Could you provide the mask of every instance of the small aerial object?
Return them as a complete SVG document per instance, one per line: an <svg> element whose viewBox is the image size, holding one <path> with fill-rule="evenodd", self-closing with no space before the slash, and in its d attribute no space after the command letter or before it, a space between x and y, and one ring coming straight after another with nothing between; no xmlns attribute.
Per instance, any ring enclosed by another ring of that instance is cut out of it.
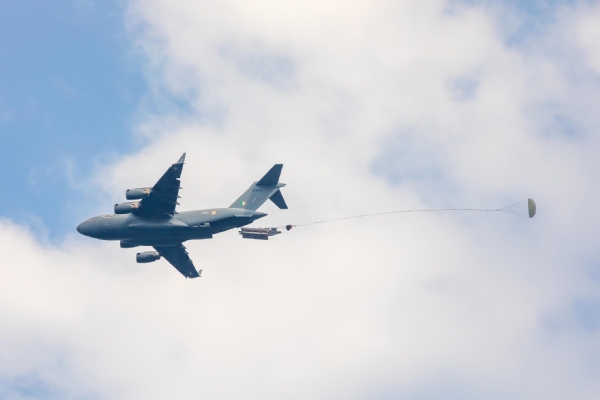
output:
<svg viewBox="0 0 600 400"><path fill-rule="evenodd" d="M533 199L529 198L529 199L522 201L518 203L507 206L497 210L498 211L510 213L527 217L532 218L536 215L536 205Z"/></svg>
<svg viewBox="0 0 600 400"><path fill-rule="evenodd" d="M265 228L246 228L245 226L267 215L256 210L269 199L282 210L288 208L280 190L286 184L278 182L284 164L276 164L258 181L253 183L229 208L217 208L180 212L175 211L180 187L180 180L185 158L185 152L179 160L168 169L153 187L130 189L126 190L126 199L131 201L114 205L114 214L103 215L86 220L77 227L77 231L83 235L102 240L119 240L121 248L131 248L141 246L151 246L156 250L137 253L136 258L137 263L148 263L156 261L163 257L187 278L200 277L202 270L197 270L189 257L183 242L188 240L209 239L215 234L236 228L241 228L239 232L243 239L267 240L271 237L282 233L278 228L284 228L288 231L295 227L380 215L415 212L465 211L505 212L525 216L532 218L536 213L536 203L531 199L499 209L454 208L403 210L365 214L293 225Z"/></svg>
<svg viewBox="0 0 600 400"><path fill-rule="evenodd" d="M182 212L175 211L179 196L180 180L185 158L185 152L178 161L169 168L153 187L126 190L126 199L131 201L114 205L114 214L90 218L79 225L76 230L83 235L102 240L119 240L122 248L130 248L140 246L152 246L155 251L147 251L138 253L135 260L139 263L147 263L156 261L163 257L187 278L195 278L200 276L202 270L197 270L189 257L183 242L198 239L210 239L215 234L247 225L268 214L256 210L269 199L281 209L288 209L280 190L286 184L278 182L284 164L276 164L258 181L253 183L229 208L215 208ZM265 228L251 229L243 228L241 233L243 238L262 239L281 233L275 228Z"/></svg>
<svg viewBox="0 0 600 400"><path fill-rule="evenodd" d="M433 212L456 211L468 211L491 212L504 212L527 217L532 218L536 215L536 204L533 199L529 198L529 199L498 209L457 208L429 209L412 209L381 212L343 217L339 218L292 225L290 224L276 228L284 228L288 231L295 227L333 222L337 221L383 215L418 212Z"/></svg>
<svg viewBox="0 0 600 400"><path fill-rule="evenodd" d="M282 233L276 228L242 228L239 232L243 238L247 239L268 240L269 237L280 234Z"/></svg>

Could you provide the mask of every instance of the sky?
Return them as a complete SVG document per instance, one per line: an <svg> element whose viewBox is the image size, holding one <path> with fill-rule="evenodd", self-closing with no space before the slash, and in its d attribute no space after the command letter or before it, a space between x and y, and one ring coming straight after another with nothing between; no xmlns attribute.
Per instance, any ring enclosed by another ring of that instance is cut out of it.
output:
<svg viewBox="0 0 600 400"><path fill-rule="evenodd" d="M600 163L600 3L593 1L328 0L319 1L79 0L52 2L28 0L3 4L0 22L0 189L0 399L308 398L319 399L598 399L600 390L600 271L598 190ZM163 260L143 265L134 263L136 251L78 235L74 228L85 218L110 212L128 188L149 186L186 151L179 210L227 206L275 163L283 163L284 195L289 211L265 203L262 224L277 226L367 213L412 208L498 208L531 197L538 203L538 215L532 220L504 213L407 214L300 227L265 243L241 239L235 231L185 244L204 277L187 281Z"/></svg>
<svg viewBox="0 0 600 400"><path fill-rule="evenodd" d="M64 234L73 223L69 214L73 203L82 199L73 183L90 172L99 161L108 159L115 154L125 154L134 150L138 144L130 132L140 102L146 90L139 57L131 51L125 31L122 5L114 2L65 2L24 1L4 3L0 21L0 50L3 61L0 66L0 147L3 169L12 171L2 175L0 183L4 188L12 188L19 196L3 196L0 202L0 211L3 215L25 222L38 218L40 224L47 227L51 235Z"/></svg>

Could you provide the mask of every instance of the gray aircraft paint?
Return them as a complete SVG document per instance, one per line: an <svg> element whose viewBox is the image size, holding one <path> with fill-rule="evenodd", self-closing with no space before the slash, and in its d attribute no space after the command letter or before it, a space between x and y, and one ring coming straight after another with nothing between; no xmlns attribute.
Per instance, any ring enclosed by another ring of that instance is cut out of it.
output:
<svg viewBox="0 0 600 400"><path fill-rule="evenodd" d="M229 230L242 227L268 215L256 210L266 201L271 198L273 202L281 208L287 208L279 189L286 185L278 182L283 164L277 164L260 180L253 183L249 189L228 208L215 208L182 212L174 211L177 204L179 185L179 178L185 157L185 152L178 162L172 165L154 187L147 190L129 189L126 193L138 193L145 196L127 214L107 214L88 219L77 227L77 232L95 239L120 241L121 247L152 246L186 277L199 277L201 272L196 270L188 256L182 243L189 240L211 239L213 235ZM138 261L154 258L152 252L138 253ZM117 212L125 208L122 203L114 206Z"/></svg>
<svg viewBox="0 0 600 400"><path fill-rule="evenodd" d="M179 243L195 239L210 239L213 235L227 230L242 227L268 214L256 211L250 212L243 209L217 208L211 209L182 212L167 219L151 219L138 216L132 213L119 215L112 214L100 216L88 219L77 227L78 232L86 236L103 240L118 240L126 243L144 246L165 245Z"/></svg>
<svg viewBox="0 0 600 400"><path fill-rule="evenodd" d="M240 196L229 208L242 208L250 210L256 210L270 198L280 209L287 209L287 206L283 198L279 189L287 185L283 183L278 183L283 165L281 164L277 164L272 167L262 179L252 184L249 189Z"/></svg>

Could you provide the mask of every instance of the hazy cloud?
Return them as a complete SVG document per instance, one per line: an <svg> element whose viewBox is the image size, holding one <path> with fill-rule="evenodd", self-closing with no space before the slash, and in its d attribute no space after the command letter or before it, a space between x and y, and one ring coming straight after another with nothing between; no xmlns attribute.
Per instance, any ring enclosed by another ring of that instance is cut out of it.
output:
<svg viewBox="0 0 600 400"><path fill-rule="evenodd" d="M539 215L531 220L500 214L433 214L372 218L298 229L267 243L244 241L233 231L187 247L205 277L188 282L163 261L148 265L134 264L134 251L72 235L58 246L42 245L24 228L4 219L0 225L4 261L0 283L0 376L9 381L31 374L65 397L131 398L378 398L595 399L598 395L598 282L588 275L589 266L598 259L597 171L599 167L598 116L578 117L600 105L596 65L555 56L566 49L592 55L594 44L578 40L579 10L557 11L557 19L547 27L549 34L523 46L508 46L495 14L486 7L454 4L451 13L444 1L340 2L219 1L132 1L127 13L134 40L148 60L148 78L156 94L188 99L192 113L150 116L137 127L150 141L142 151L98 168L92 181L102 195L120 202L127 188L152 184L183 151L189 152L183 176L181 210L229 204L275 162L282 162L288 212L266 204L264 224L298 223L374 211L441 206L502 206L531 196L539 202ZM544 135L555 114L574 122L585 135ZM584 6L590 16L598 7Z"/></svg>

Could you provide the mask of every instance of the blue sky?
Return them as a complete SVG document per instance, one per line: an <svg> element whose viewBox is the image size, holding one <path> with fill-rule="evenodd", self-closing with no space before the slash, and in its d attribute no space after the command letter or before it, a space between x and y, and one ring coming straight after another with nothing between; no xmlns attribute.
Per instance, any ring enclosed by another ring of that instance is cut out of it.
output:
<svg viewBox="0 0 600 400"><path fill-rule="evenodd" d="M70 210L74 202L84 199L77 189L69 184L68 170L74 168L75 177L79 179L90 173L96 163L115 154L130 152L139 147L132 135L132 122L146 89L139 58L135 55L124 28L123 9L119 1L66 1L54 2L27 0L3 3L0 19L0 118L0 165L4 172L0 176L0 187L4 188L0 201L0 215L27 222L34 215L40 217L53 235L69 231L74 223Z"/></svg>
<svg viewBox="0 0 600 400"><path fill-rule="evenodd" d="M138 110L148 90L143 70L143 60L132 44L124 23L124 6L122 1L71 1L53 2L25 0L5 3L0 18L0 99L0 164L7 173L0 175L0 187L10 189L0 199L0 214L18 221L48 228L51 237L58 237L70 231L80 216L71 212L76 202L89 201L82 193L81 187L69 183L70 176L77 181L86 178L97 164L119 154L129 154L145 145L132 134ZM539 32L551 20L555 6L574 3L570 1L504 1L521 14L520 28L507 37L508 41L518 43ZM160 100L186 111L185 99L172 97ZM467 1L466 4L485 5L494 4L486 1ZM168 97L168 91L160 94Z"/></svg>

